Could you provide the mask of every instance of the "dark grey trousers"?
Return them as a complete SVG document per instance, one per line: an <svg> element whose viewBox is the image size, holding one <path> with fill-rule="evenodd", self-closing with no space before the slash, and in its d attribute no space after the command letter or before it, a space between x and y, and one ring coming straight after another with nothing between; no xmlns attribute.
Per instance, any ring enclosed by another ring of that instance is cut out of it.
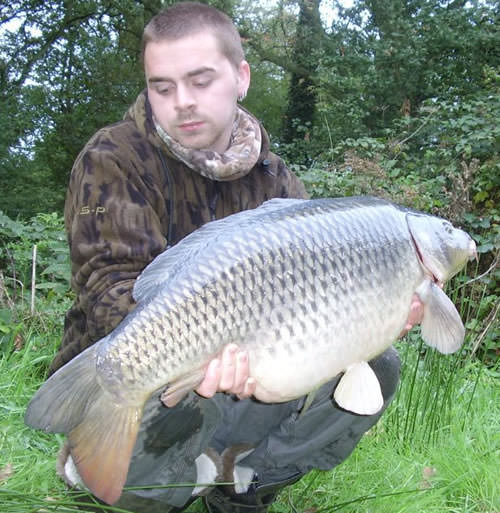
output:
<svg viewBox="0 0 500 513"><path fill-rule="evenodd" d="M250 444L256 449L239 464L254 468L263 486L285 481L296 475L304 474L313 469L331 469L348 457L366 431L376 423L394 396L399 379L400 363L396 350L391 348L370 363L380 382L385 402L383 410L372 416L356 415L338 408L332 400L332 394L339 377L320 388L311 405L303 415L299 415L304 399L278 404L265 404L250 400L234 400L230 395L218 393L213 399L204 399L193 393L173 409L164 407L159 400L160 391L148 401L132 458L126 485L135 489L125 491L116 505L140 513L166 513L170 506L182 506L189 500L196 478L195 460L208 446L221 453L226 448L242 443Z"/></svg>

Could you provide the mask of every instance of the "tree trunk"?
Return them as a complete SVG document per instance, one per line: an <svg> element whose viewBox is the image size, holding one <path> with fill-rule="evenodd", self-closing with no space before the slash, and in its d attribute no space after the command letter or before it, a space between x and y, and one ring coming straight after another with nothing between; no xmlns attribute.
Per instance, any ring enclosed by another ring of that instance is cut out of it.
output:
<svg viewBox="0 0 500 513"><path fill-rule="evenodd" d="M319 10L320 0L300 0L300 11L293 55L293 63L300 68L300 72L292 72L288 97L288 104L284 121L283 135L286 142L291 142L297 139L303 139L308 137L308 127L312 125L315 113L316 97L316 90L314 84L314 75L317 65L317 53L319 49L323 31L321 23Z"/></svg>

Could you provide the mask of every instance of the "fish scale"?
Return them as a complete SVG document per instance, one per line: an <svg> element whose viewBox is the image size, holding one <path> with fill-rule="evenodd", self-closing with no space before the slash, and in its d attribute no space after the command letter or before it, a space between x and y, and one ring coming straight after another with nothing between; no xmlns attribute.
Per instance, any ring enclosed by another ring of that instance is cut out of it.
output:
<svg viewBox="0 0 500 513"><path fill-rule="evenodd" d="M463 342L464 327L454 306L435 282L442 284L475 255L475 245L468 235L438 218L412 211L372 197L317 200L271 200L260 207L207 224L158 256L144 271L134 285L135 308L115 330L56 372L40 389L27 407L26 423L50 431L67 433L78 472L93 494L111 504L120 496L145 402L155 390L167 387L161 398L167 406L173 406L202 381L207 364L229 343L236 343L248 351L250 375L256 382L255 398L265 402L281 402L301 397L343 372L334 392L335 403L358 414L374 414L382 407L383 399L377 378L366 362L387 349L406 325L413 295L418 293L424 305L422 332L425 342L445 353L455 351Z"/></svg>

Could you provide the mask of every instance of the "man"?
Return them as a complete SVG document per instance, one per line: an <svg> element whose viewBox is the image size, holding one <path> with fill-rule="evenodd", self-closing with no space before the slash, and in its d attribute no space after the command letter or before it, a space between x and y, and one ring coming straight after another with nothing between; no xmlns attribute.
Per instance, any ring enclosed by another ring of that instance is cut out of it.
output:
<svg viewBox="0 0 500 513"><path fill-rule="evenodd" d="M51 366L51 373L112 330L135 307L131 294L135 278L154 257L206 222L258 206L271 197L307 197L303 185L269 149L269 138L254 117L236 104L246 93L251 79L236 28L225 14L204 4L184 1L156 15L144 30L143 53L147 90L141 93L122 121L98 131L79 155L72 171L65 210L72 264L72 285L78 297L66 317L63 342ZM360 416L339 410L330 399L335 380L321 388L306 413L299 415L304 399L276 405L261 404L250 399L256 385L249 374L247 353L231 344L208 365L205 377L195 393L171 409L161 403L161 390L147 403L128 474L127 487L116 505L140 513L179 511L202 494L208 512L265 512L280 490L314 468L329 469L346 459L361 437L382 415ZM391 349L371 363L381 383L386 407L394 395L399 375L399 359ZM67 450L62 450L58 468L68 483L78 486L82 484ZM236 482L234 486L202 486L215 481ZM409 319L409 328L419 311L416 301Z"/></svg>

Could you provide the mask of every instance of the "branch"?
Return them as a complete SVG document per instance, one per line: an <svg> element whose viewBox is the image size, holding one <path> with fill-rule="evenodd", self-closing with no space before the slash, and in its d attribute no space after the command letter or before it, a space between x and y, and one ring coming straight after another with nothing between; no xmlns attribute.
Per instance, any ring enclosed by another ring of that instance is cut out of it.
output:
<svg viewBox="0 0 500 513"><path fill-rule="evenodd" d="M475 282L481 279L487 275L492 271L497 269L500 261L500 251L497 251L492 264L490 266L485 272L478 276L472 279L471 279L457 287L456 286L456 290L458 290L463 287Z"/></svg>
<svg viewBox="0 0 500 513"><path fill-rule="evenodd" d="M412 133L402 140L391 144L392 147L397 147L402 145L411 139L427 124L438 109L432 109L429 114L424 120L420 126Z"/></svg>
<svg viewBox="0 0 500 513"><path fill-rule="evenodd" d="M290 72L302 77L310 78L311 74L309 70L298 65L282 55L269 49L264 48L259 42L260 36L252 34L246 29L240 29L240 36L245 39L247 43L259 56L263 60L275 64L280 67L285 71Z"/></svg>
<svg viewBox="0 0 500 513"><path fill-rule="evenodd" d="M70 18L65 18L60 26L49 32L37 38L29 38L24 45L16 51L8 62L7 67L14 67L19 65L19 60L18 56L27 50L31 46L39 44L38 49L34 50L32 54L27 60L22 69L19 78L15 81L11 82L11 86L17 88L21 87L27 78L33 67L48 51L53 44L64 35L67 29L82 22L98 14L97 10L92 12Z"/></svg>
<svg viewBox="0 0 500 513"><path fill-rule="evenodd" d="M31 294L31 300L30 311L31 315L33 315L35 311L35 304L36 282L36 270L37 250L37 246L36 243L33 247L32 256L32 271Z"/></svg>
<svg viewBox="0 0 500 513"><path fill-rule="evenodd" d="M475 355L484 338L493 324L498 318L498 314L500 307L500 302L497 302L495 307L496 308L492 309L485 322L486 326L477 339L475 343L471 352L471 356Z"/></svg>

